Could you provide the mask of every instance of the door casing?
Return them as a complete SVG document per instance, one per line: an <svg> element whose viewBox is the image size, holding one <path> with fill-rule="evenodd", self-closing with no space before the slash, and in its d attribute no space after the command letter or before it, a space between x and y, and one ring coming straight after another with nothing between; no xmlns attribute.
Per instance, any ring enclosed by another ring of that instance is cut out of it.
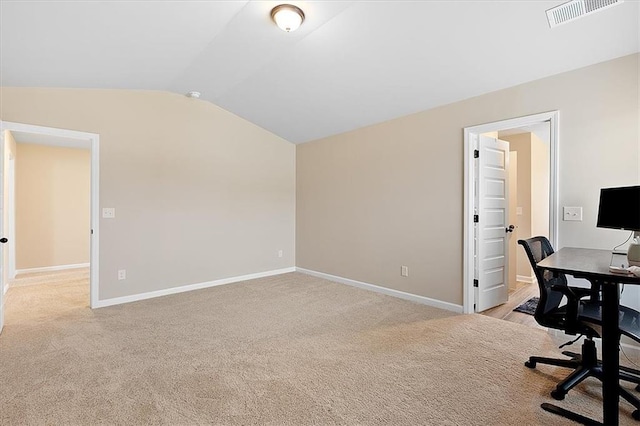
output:
<svg viewBox="0 0 640 426"><path fill-rule="evenodd" d="M99 135L97 134L64 129L53 128L14 122L0 121L0 133L5 130L39 134L62 138L83 140L90 142L91 158L91 217L90 242L90 299L89 301L91 309L97 307L99 298L99 185Z"/></svg>
<svg viewBox="0 0 640 426"><path fill-rule="evenodd" d="M504 130L531 125L546 121L550 122L550 169L549 238L552 244L557 247L558 235L558 225L560 220L558 204L558 177L559 111L552 111L464 128L464 183L463 250L463 313L474 313L474 305L475 301L473 284L474 274L474 243L473 220L475 200L474 187L475 168L474 163L474 151L477 146L478 135L484 133Z"/></svg>

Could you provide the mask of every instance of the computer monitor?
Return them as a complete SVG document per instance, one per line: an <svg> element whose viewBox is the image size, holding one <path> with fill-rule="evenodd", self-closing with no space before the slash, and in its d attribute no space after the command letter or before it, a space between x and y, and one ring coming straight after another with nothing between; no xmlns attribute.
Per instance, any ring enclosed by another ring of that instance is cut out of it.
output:
<svg viewBox="0 0 640 426"><path fill-rule="evenodd" d="M597 227L636 231L636 235L640 229L640 186L627 186L629 187L605 188L601 189L597 223Z"/></svg>

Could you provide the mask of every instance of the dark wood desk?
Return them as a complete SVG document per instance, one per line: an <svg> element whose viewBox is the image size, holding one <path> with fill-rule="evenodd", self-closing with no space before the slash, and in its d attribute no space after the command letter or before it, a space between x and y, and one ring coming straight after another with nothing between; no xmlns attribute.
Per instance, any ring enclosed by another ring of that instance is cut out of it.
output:
<svg viewBox="0 0 640 426"><path fill-rule="evenodd" d="M640 285L640 278L633 275L614 274L608 271L612 255L611 251L575 248L564 248L538 263L538 267L549 271L558 272L589 280L592 284L599 285L602 289L603 316L602 339L603 395L603 424L608 425L619 425L619 380L618 376L619 366L619 344L620 338L618 318L619 302L619 284L629 284Z"/></svg>

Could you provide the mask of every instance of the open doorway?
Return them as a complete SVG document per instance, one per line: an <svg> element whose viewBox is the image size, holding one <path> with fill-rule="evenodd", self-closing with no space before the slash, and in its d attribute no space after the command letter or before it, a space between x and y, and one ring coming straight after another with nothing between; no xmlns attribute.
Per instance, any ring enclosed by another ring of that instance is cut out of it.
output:
<svg viewBox="0 0 640 426"><path fill-rule="evenodd" d="M57 270L88 268L89 288L87 302L90 307L96 307L98 299L98 192L99 136L95 134L18 123L0 122L0 128L3 138L2 150L5 155L9 150L15 164L13 169L9 162L5 161L2 175L3 187L2 234L10 237L0 257L3 284L21 273L51 272ZM38 161L50 172L47 176L41 175L31 187L49 190L48 192L19 193L22 185L22 192L30 183L19 180L20 157L30 160L23 163L23 176L39 174L32 167L38 167ZM87 186L84 198L73 193L64 201L65 193L55 193L51 191L62 186ZM73 182L81 179L75 175L77 167L71 165L79 159L83 162L84 172L90 175L81 182ZM73 203L82 210L79 217L84 216L83 220L68 217ZM38 222L38 217L25 218L30 215L42 215L48 209L57 210L57 217L53 217L49 213ZM79 257L73 239L86 241L86 245L79 249L85 253ZM0 296L0 321L4 322L4 290ZM80 222L80 231L55 225L64 222L73 228L73 222ZM33 238L42 238L42 248L33 243ZM22 203L23 213L16 212L16 207ZM67 232L76 234L69 239ZM56 240L60 240L61 244L56 245ZM75 262L68 259L80 259ZM18 219L16 213L22 216Z"/></svg>
<svg viewBox="0 0 640 426"><path fill-rule="evenodd" d="M498 137L509 142L511 159L510 164L510 195L509 214L511 222L515 224L514 238L509 241L509 287L511 291L518 283L534 284L533 272L523 250L517 247L516 240L541 235L550 238L550 205L550 123L546 121L534 125L511 129L498 132Z"/></svg>
<svg viewBox="0 0 640 426"><path fill-rule="evenodd" d="M523 249L517 245L517 240L537 236L549 237L550 161L550 122L546 121L535 124L493 132L484 135L493 136L509 144L508 210L509 222L514 228L512 232L507 234L508 242L508 298L505 303L481 312L485 315L527 325L537 325L531 314L537 303L530 299L538 296L538 290L532 269ZM514 311L520 305L520 310Z"/></svg>
<svg viewBox="0 0 640 426"><path fill-rule="evenodd" d="M534 235L546 235L555 246L557 239L557 167L558 111L465 128L465 216L463 309L465 313L480 312L501 304L504 316L514 308L509 305L528 299L531 294L537 294L534 276L524 253L519 254L516 240ZM490 140L500 141L501 151L496 148L492 151L500 154L500 167L491 164L486 165L478 159L484 143ZM484 168L491 169L501 168L503 178L490 178L487 183L476 175ZM486 245L489 251L482 252L483 235L481 231L490 227L500 235L490 236ZM478 223L478 217L489 211L492 215L493 224ZM501 189L500 195L496 192L483 194L484 186ZM500 205L495 204L488 210L482 206L488 199L490 203L501 201ZM487 259L490 250L490 269L483 269L483 260ZM490 294L489 301L482 299L483 294Z"/></svg>
<svg viewBox="0 0 640 426"><path fill-rule="evenodd" d="M90 200L91 154L89 142L75 139L64 141L64 147L59 140L47 141L31 133L7 131L15 143L15 201L7 206L9 215L15 212L15 234L9 247L15 250L15 259L8 260L15 263L15 271L9 282L10 287L34 286L38 283L40 289L47 284L61 288L59 284L62 276L73 276L75 282L84 281L78 288L78 304L89 306L90 232ZM55 303L62 298L58 297L50 302ZM14 269L10 262L8 269Z"/></svg>

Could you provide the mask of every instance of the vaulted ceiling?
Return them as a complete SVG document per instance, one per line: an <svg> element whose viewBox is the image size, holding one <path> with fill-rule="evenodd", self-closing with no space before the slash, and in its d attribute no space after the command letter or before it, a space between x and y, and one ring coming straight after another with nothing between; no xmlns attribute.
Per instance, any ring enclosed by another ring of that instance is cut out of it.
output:
<svg viewBox="0 0 640 426"><path fill-rule="evenodd" d="M290 1L304 10L307 19L296 32L286 33L277 28L270 19L270 9L282 2L266 1L0 1L0 57L1 85L11 86L165 90L180 93L199 90L203 100L210 101L290 141L300 143L335 134L640 51L640 9L637 1L630 1L550 30L544 11L563 1Z"/></svg>

